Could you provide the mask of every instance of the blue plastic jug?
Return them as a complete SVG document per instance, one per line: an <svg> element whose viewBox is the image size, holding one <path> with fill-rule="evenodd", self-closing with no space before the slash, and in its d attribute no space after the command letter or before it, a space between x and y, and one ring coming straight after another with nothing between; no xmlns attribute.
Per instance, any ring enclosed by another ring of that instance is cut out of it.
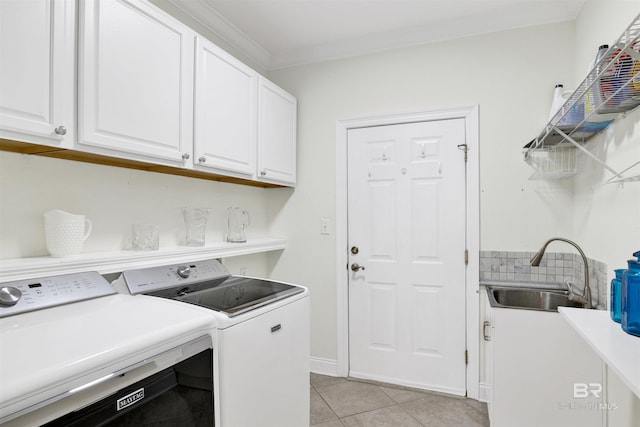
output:
<svg viewBox="0 0 640 427"><path fill-rule="evenodd" d="M622 308L621 321L621 326L624 331L633 335L640 336L640 251L633 253L636 259L628 260L628 264L629 268L623 274L621 285L622 293L621 304Z"/></svg>
<svg viewBox="0 0 640 427"><path fill-rule="evenodd" d="M621 324L622 303L621 305L622 291L622 277L626 269L614 269L615 274L615 278L611 281L610 296L610 315L613 321Z"/></svg>

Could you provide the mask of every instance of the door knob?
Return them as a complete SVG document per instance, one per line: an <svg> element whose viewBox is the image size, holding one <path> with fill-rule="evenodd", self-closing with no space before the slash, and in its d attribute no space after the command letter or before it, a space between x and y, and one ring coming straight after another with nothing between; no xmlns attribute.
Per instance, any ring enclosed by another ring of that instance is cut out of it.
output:
<svg viewBox="0 0 640 427"><path fill-rule="evenodd" d="M67 131L65 127L63 126L59 126L53 130L58 135L62 136L66 135Z"/></svg>
<svg viewBox="0 0 640 427"><path fill-rule="evenodd" d="M357 263L353 263L350 268L351 268L352 271L356 272L360 270L365 270L365 267L363 266L361 266Z"/></svg>

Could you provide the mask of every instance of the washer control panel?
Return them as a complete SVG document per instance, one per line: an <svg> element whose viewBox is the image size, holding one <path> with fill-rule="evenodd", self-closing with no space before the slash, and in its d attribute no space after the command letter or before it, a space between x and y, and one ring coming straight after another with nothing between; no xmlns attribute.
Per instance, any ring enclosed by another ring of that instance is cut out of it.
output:
<svg viewBox="0 0 640 427"><path fill-rule="evenodd" d="M187 263L188 262L166 266L154 267L144 269L124 271L123 275L126 286L129 293L134 295L139 294L148 294L176 287L182 287L197 283L222 281L230 276L223 264L218 259L212 259ZM121 283L114 283L114 287L122 291Z"/></svg>
<svg viewBox="0 0 640 427"><path fill-rule="evenodd" d="M0 318L51 307L104 296L116 293L109 283L97 272L83 272L70 274L0 283Z"/></svg>

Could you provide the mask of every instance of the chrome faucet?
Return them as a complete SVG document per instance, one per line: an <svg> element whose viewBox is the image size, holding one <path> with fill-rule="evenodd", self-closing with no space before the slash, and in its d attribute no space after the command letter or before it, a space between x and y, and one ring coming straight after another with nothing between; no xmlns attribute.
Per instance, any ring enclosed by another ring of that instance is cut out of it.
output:
<svg viewBox="0 0 640 427"><path fill-rule="evenodd" d="M531 266L539 266L547 246L553 241L561 241L572 245L581 255L584 265L584 291L582 295L574 293L573 285L567 281L565 283L568 289L570 300L575 301L584 305L584 308L592 309L591 292L589 282L589 274L587 258L581 248L577 244L570 240L558 237L554 237L545 242L541 249L534 255L530 262Z"/></svg>

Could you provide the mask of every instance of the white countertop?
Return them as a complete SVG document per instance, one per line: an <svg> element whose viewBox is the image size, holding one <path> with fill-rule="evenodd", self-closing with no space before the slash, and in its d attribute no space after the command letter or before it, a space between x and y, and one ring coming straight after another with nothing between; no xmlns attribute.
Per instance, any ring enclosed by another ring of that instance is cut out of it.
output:
<svg viewBox="0 0 640 427"><path fill-rule="evenodd" d="M608 310L588 310L579 308L559 307L558 310L562 316L596 352L611 369L615 371L630 389L640 398L640 338L624 332L619 324L612 321Z"/></svg>

